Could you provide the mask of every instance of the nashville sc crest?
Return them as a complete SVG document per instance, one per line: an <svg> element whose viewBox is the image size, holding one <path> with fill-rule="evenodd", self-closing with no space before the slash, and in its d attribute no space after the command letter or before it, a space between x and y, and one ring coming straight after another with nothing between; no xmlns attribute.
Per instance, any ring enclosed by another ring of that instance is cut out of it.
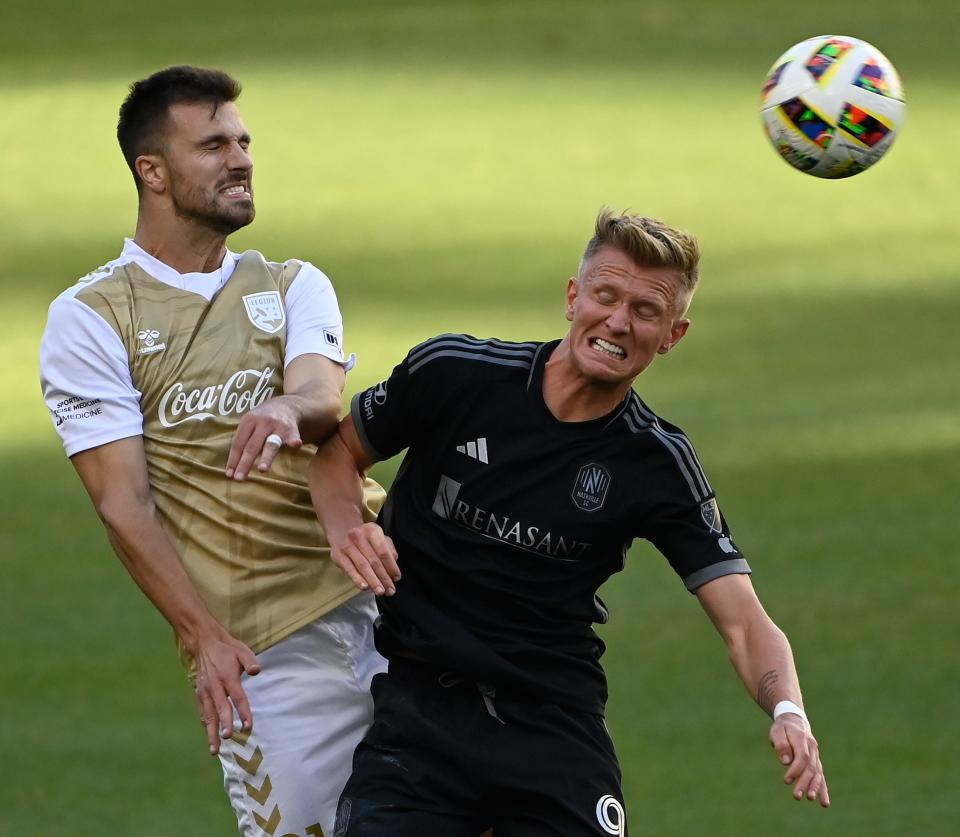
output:
<svg viewBox="0 0 960 837"><path fill-rule="evenodd" d="M590 512L598 510L604 505L611 482L611 475L605 467L596 463L589 463L584 465L579 469L571 495L574 504L583 511Z"/></svg>

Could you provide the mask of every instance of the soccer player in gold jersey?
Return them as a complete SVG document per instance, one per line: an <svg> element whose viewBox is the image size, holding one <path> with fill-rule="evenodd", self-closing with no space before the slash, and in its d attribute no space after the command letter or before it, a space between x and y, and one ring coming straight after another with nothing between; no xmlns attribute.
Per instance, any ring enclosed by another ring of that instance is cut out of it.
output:
<svg viewBox="0 0 960 837"><path fill-rule="evenodd" d="M117 258L82 278L53 302L41 348L41 378L53 421L118 555L134 580L171 625L196 693L211 752L220 756L228 793L243 835L294 834L310 837L332 833L335 804L349 772L351 752L371 721L369 682L384 664L372 645L373 594L360 593L331 561L328 544L311 506L305 473L315 445L336 429L345 377L355 358L344 356L341 316L330 280L308 261L271 262L258 252L231 253L226 237L254 220L252 140L236 104L240 84L221 71L173 66L133 84L120 112L117 137L139 193L136 231ZM371 521L383 495L375 483L366 482L366 513Z"/></svg>

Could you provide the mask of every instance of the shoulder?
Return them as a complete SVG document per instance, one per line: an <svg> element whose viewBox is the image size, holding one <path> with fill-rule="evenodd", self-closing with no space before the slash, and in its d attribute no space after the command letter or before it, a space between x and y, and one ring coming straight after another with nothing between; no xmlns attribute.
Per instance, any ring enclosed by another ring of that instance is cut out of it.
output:
<svg viewBox="0 0 960 837"><path fill-rule="evenodd" d="M86 322L88 328L91 323L101 322L116 331L115 312L128 306L132 291L129 268L134 260L124 255L99 267L82 277L59 294L51 303L48 309L47 332L62 328L79 327Z"/></svg>
<svg viewBox="0 0 960 837"><path fill-rule="evenodd" d="M691 441L681 428L663 419L647 406L637 394L631 391L625 408L618 417L622 430L630 441L631 447L649 461L656 463L657 470L667 478L677 483L681 492L690 494L695 501L702 502L710 498L714 494Z"/></svg>
<svg viewBox="0 0 960 837"><path fill-rule="evenodd" d="M520 370L528 373L533 364L536 352L541 344L537 342L510 342L494 338L480 339L464 334L442 334L425 341L412 349L407 356L406 362L411 375L424 367L445 368L456 368L469 367L472 371L487 370Z"/></svg>
<svg viewBox="0 0 960 837"><path fill-rule="evenodd" d="M53 377L65 374L108 374L108 370L114 362L121 368L127 363L127 351L123 341L122 313L130 309L131 285L125 267L131 260L117 259L89 273L57 296L49 306L46 325L40 341L40 365L41 379L46 383Z"/></svg>
<svg viewBox="0 0 960 837"><path fill-rule="evenodd" d="M294 276L299 274L325 277L325 274L309 261L293 258L282 260L275 260L269 259L259 250L249 249L235 255L238 261L254 264L262 264L273 271L289 273Z"/></svg>
<svg viewBox="0 0 960 837"><path fill-rule="evenodd" d="M51 309L64 303L69 307L69 302L74 300L85 301L94 295L101 295L109 292L117 287L126 277L126 268L134 259L124 255L97 268L76 280L73 284L61 292L51 303Z"/></svg>
<svg viewBox="0 0 960 837"><path fill-rule="evenodd" d="M308 261L293 258L282 261L273 261L266 258L261 252L254 250L248 250L238 255L238 265L242 263L261 266L270 272L277 281L281 291L286 294L296 282L297 293L324 292L333 288L328 276L320 269Z"/></svg>

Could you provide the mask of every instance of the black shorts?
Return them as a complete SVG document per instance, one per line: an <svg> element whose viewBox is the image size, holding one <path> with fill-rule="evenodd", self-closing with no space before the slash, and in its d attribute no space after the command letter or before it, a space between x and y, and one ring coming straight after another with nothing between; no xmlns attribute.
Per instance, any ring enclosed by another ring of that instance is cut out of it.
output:
<svg viewBox="0 0 960 837"><path fill-rule="evenodd" d="M389 673L377 675L373 681L374 723L355 751L352 774L341 796L334 837L475 837L492 825L495 837L579 837L627 834L619 764L602 716L529 699L512 699L417 662L391 661Z"/></svg>

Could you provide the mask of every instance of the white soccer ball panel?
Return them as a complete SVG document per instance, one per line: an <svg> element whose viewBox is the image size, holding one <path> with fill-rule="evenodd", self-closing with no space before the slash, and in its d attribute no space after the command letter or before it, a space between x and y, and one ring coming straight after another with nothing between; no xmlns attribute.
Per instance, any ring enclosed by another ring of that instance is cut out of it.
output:
<svg viewBox="0 0 960 837"><path fill-rule="evenodd" d="M819 36L796 44L774 62L762 90L761 116L767 135L777 152L795 168L815 176L831 178L851 176L874 164L889 148L903 120L904 109L902 84L892 64L877 50L862 40L845 36Z"/></svg>

